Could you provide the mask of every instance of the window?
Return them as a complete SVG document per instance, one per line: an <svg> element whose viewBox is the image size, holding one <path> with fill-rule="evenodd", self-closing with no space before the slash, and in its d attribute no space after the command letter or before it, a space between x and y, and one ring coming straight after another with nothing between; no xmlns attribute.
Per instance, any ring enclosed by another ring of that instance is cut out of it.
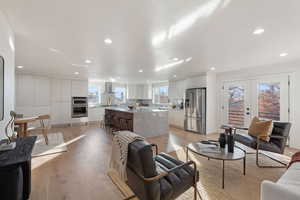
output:
<svg viewBox="0 0 300 200"><path fill-rule="evenodd" d="M231 88L230 86L228 90L229 92L228 119L228 123L235 126L242 127L244 126L244 89L241 87L236 86L232 86Z"/></svg>
<svg viewBox="0 0 300 200"><path fill-rule="evenodd" d="M125 87L115 87L114 90L116 101L118 101L118 103L124 103L126 99L125 100L125 95L126 91Z"/></svg>
<svg viewBox="0 0 300 200"><path fill-rule="evenodd" d="M154 85L153 90L153 103L156 104L167 104L168 102L168 86L157 86L155 87Z"/></svg>
<svg viewBox="0 0 300 200"><path fill-rule="evenodd" d="M280 84L279 82L275 82L273 83L260 83L258 86L259 93L258 98L258 112L259 118L268 119L270 119L278 121L280 120Z"/></svg>
<svg viewBox="0 0 300 200"><path fill-rule="evenodd" d="M100 90L97 86L93 85L89 85L88 88L88 102L89 106L95 106L101 103Z"/></svg>

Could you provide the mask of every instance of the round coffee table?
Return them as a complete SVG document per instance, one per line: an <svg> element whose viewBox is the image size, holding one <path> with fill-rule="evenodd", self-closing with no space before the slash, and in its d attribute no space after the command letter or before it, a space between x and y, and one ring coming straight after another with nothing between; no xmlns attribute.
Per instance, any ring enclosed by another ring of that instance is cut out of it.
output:
<svg viewBox="0 0 300 200"><path fill-rule="evenodd" d="M224 190L224 181L225 165L225 161L230 161L243 160L243 173L245 176L246 172L246 167L245 169L246 163L246 152L242 149L236 146L234 148L234 153L229 153L227 150L227 145L225 149L218 149L220 148L213 149L208 146L210 145L203 144L199 142L195 142L188 145L187 144L186 158L188 162L188 157L189 151L190 151L201 156L206 157L209 159L222 160L222 187Z"/></svg>

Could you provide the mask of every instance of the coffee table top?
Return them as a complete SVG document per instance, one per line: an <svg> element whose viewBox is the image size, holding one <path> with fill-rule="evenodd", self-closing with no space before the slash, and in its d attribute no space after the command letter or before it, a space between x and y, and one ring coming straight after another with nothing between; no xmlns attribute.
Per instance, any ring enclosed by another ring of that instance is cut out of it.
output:
<svg viewBox="0 0 300 200"><path fill-rule="evenodd" d="M246 153L241 149L237 147L234 147L234 153L229 153L227 150L227 144L225 149L221 149L217 148L218 149L210 148L212 146L210 145L203 144L199 142L195 142L193 143L192 143L187 146L188 150L200 155L206 157L219 160L238 160L243 159L246 155Z"/></svg>

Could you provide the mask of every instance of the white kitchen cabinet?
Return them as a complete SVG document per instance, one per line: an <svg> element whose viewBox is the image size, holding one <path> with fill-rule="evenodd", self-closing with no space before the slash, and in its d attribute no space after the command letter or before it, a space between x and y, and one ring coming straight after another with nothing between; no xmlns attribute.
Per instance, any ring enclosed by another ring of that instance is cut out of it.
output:
<svg viewBox="0 0 300 200"><path fill-rule="evenodd" d="M51 102L70 102L71 100L71 80L70 80L52 79L51 82Z"/></svg>
<svg viewBox="0 0 300 200"><path fill-rule="evenodd" d="M201 75L203 76L199 76L191 77L186 80L187 88L187 89L192 88L197 88L206 87L207 83L207 76L205 75Z"/></svg>
<svg viewBox="0 0 300 200"><path fill-rule="evenodd" d="M71 88L72 94L71 92L72 97L76 96L77 97L87 97L88 95L88 81L85 81L73 80L71 84L72 90Z"/></svg>
<svg viewBox="0 0 300 200"><path fill-rule="evenodd" d="M16 95L17 99L16 104L17 107L36 106L49 106L50 104L50 80L47 78L35 76L27 75L17 75L16 88Z"/></svg>
<svg viewBox="0 0 300 200"><path fill-rule="evenodd" d="M184 110L170 110L169 113L169 125L172 126L183 129L184 127Z"/></svg>
<svg viewBox="0 0 300 200"><path fill-rule="evenodd" d="M147 84L128 84L127 89L127 95L128 99L151 99L151 86L150 86Z"/></svg>
<svg viewBox="0 0 300 200"><path fill-rule="evenodd" d="M172 102L174 100L184 99L186 86L185 84L185 80L180 80L178 81L170 81L169 84L169 98L171 101Z"/></svg>
<svg viewBox="0 0 300 200"><path fill-rule="evenodd" d="M35 100L35 106L49 106L50 104L50 81L48 78L40 77L34 77L35 87L34 86Z"/></svg>
<svg viewBox="0 0 300 200"><path fill-rule="evenodd" d="M135 93L136 91L135 87L137 86L133 84L128 84L127 87L127 99L135 99L136 95Z"/></svg>
<svg viewBox="0 0 300 200"><path fill-rule="evenodd" d="M16 104L17 107L32 106L34 105L35 101L35 82L32 76L28 75L17 75L16 88L16 95L17 99Z"/></svg>
<svg viewBox="0 0 300 200"><path fill-rule="evenodd" d="M177 98L179 99L183 99L185 98L186 82L185 80L179 80L181 81L177 81L176 87L177 91Z"/></svg>
<svg viewBox="0 0 300 200"><path fill-rule="evenodd" d="M50 111L51 110L50 114L51 116L51 120L52 124L66 124L70 123L71 117L71 102L55 102L53 103L52 103L51 107Z"/></svg>
<svg viewBox="0 0 300 200"><path fill-rule="evenodd" d="M71 100L71 80L61 80L61 101L64 102L70 102ZM88 90L88 88L85 89Z"/></svg>
<svg viewBox="0 0 300 200"><path fill-rule="evenodd" d="M171 101L176 98L176 82L174 81L170 81L169 84L168 92L168 96Z"/></svg>

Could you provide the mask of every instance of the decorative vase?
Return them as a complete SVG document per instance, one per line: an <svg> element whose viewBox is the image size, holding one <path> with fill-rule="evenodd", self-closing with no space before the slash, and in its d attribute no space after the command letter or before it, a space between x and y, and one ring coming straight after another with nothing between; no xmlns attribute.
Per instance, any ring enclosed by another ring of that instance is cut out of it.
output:
<svg viewBox="0 0 300 200"><path fill-rule="evenodd" d="M234 138L232 134L231 134L227 136L228 151L228 152L233 153L234 151L234 145L235 143Z"/></svg>
<svg viewBox="0 0 300 200"><path fill-rule="evenodd" d="M219 137L220 148L225 148L226 144L226 134L225 133L221 133Z"/></svg>

